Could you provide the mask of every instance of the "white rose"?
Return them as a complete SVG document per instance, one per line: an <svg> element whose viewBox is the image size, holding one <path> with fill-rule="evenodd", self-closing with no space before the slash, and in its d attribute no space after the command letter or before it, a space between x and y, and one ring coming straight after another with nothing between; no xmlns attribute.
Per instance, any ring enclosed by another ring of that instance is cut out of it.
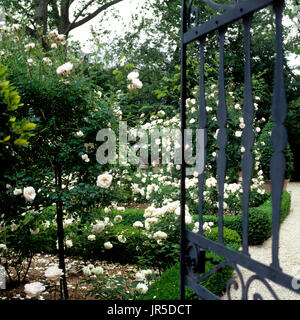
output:
<svg viewBox="0 0 300 320"><path fill-rule="evenodd" d="M99 221L94 225L92 225L92 231L90 232L94 233L98 233L102 232L105 227L105 226L104 222L100 221Z"/></svg>
<svg viewBox="0 0 300 320"><path fill-rule="evenodd" d="M136 228L143 228L143 223L141 221L137 221L133 223L133 227Z"/></svg>
<svg viewBox="0 0 300 320"><path fill-rule="evenodd" d="M56 49L58 47L56 43L52 43L51 46L52 49Z"/></svg>
<svg viewBox="0 0 300 320"><path fill-rule="evenodd" d="M129 81L130 80L133 81L134 79L138 79L139 77L139 73L137 72L132 72L130 73L129 73L127 77Z"/></svg>
<svg viewBox="0 0 300 320"><path fill-rule="evenodd" d="M108 174L109 173L105 173L103 174L98 176L97 179L97 186L103 188L109 188L112 182L112 175Z"/></svg>
<svg viewBox="0 0 300 320"><path fill-rule="evenodd" d="M39 297L39 296L45 289L45 287L39 282L34 282L32 283L26 284L24 287L24 291L27 295L28 296L32 298L35 297Z"/></svg>
<svg viewBox="0 0 300 320"><path fill-rule="evenodd" d="M35 48L35 43L30 43L26 45L25 46L26 51L30 51L31 49Z"/></svg>
<svg viewBox="0 0 300 320"><path fill-rule="evenodd" d="M60 279L60 278L63 274L63 270L59 268L56 266L51 266L53 267L49 267L45 272L45 277L49 280L55 281Z"/></svg>
<svg viewBox="0 0 300 320"><path fill-rule="evenodd" d="M82 270L84 275L86 276L90 276L92 273L91 274L91 269L87 266L88 267L84 267Z"/></svg>
<svg viewBox="0 0 300 320"><path fill-rule="evenodd" d="M110 250L113 246L111 242L105 242L104 244L104 248L109 250L109 248Z"/></svg>
<svg viewBox="0 0 300 320"><path fill-rule="evenodd" d="M160 231L158 231L154 233L153 238L156 240L166 239L168 235L164 232Z"/></svg>
<svg viewBox="0 0 300 320"><path fill-rule="evenodd" d="M94 268L91 270L92 274L99 275L99 274L103 274L104 272L103 268L99 266L99 267Z"/></svg>
<svg viewBox="0 0 300 320"><path fill-rule="evenodd" d="M4 244L0 244L0 249L7 250L7 246Z"/></svg>
<svg viewBox="0 0 300 320"><path fill-rule="evenodd" d="M144 294L148 291L148 287L147 285L143 283L139 283L136 288L136 289L139 293Z"/></svg>
<svg viewBox="0 0 300 320"><path fill-rule="evenodd" d="M85 154L81 156L82 160L86 161L84 162L89 162L90 160L87 154Z"/></svg>
<svg viewBox="0 0 300 320"><path fill-rule="evenodd" d="M137 272L135 276L135 280L138 281L144 281L145 279L145 274L141 272Z"/></svg>
<svg viewBox="0 0 300 320"><path fill-rule="evenodd" d="M94 235L89 235L88 238L89 241L95 241L96 240L96 236Z"/></svg>
<svg viewBox="0 0 300 320"><path fill-rule="evenodd" d="M67 248L71 248L73 245L73 244L72 240L66 240L66 244Z"/></svg>
<svg viewBox="0 0 300 320"><path fill-rule="evenodd" d="M124 243L127 241L126 237L123 235L118 235L117 238L119 242Z"/></svg>
<svg viewBox="0 0 300 320"><path fill-rule="evenodd" d="M34 229L36 230L30 229L30 233L33 235L34 235L38 234L40 230L39 229L39 228Z"/></svg>
<svg viewBox="0 0 300 320"><path fill-rule="evenodd" d="M122 220L122 216L118 215L114 218L114 220L116 223L120 223Z"/></svg>
<svg viewBox="0 0 300 320"><path fill-rule="evenodd" d="M23 194L26 201L33 201L35 199L36 195L36 193L33 187L25 187L23 191Z"/></svg>
<svg viewBox="0 0 300 320"><path fill-rule="evenodd" d="M14 223L12 223L11 226L11 231L13 231L13 232L17 230L18 227L19 226Z"/></svg>
<svg viewBox="0 0 300 320"><path fill-rule="evenodd" d="M22 193L22 189L15 188L13 192L13 193L15 196L23 194Z"/></svg>

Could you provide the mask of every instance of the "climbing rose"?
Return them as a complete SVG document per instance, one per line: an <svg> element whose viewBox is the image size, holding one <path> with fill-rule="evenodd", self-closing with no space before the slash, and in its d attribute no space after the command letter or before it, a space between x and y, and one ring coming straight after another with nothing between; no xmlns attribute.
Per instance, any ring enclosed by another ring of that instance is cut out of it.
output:
<svg viewBox="0 0 300 320"><path fill-rule="evenodd" d="M26 51L30 51L31 49L35 48L35 43L30 43L26 45L25 46Z"/></svg>
<svg viewBox="0 0 300 320"><path fill-rule="evenodd" d="M26 201L33 201L35 199L36 195L35 189L34 188L30 186L31 187L25 187L23 191L23 194Z"/></svg>
<svg viewBox="0 0 300 320"><path fill-rule="evenodd" d="M136 288L136 289L139 293L144 294L148 291L148 287L147 285L143 283L139 283Z"/></svg>
<svg viewBox="0 0 300 320"><path fill-rule="evenodd" d="M13 192L13 193L15 196L23 194L22 193L22 189L15 188Z"/></svg>
<svg viewBox="0 0 300 320"><path fill-rule="evenodd" d="M95 241L96 240L96 236L94 235L89 235L88 238L89 241Z"/></svg>
<svg viewBox="0 0 300 320"><path fill-rule="evenodd" d="M97 186L103 188L109 188L112 182L112 175L108 174L109 173L105 173L103 174L98 176L97 179Z"/></svg>
<svg viewBox="0 0 300 320"><path fill-rule="evenodd" d="M143 223L141 221L137 221L133 223L133 227L136 228L143 228Z"/></svg>
<svg viewBox="0 0 300 320"><path fill-rule="evenodd" d="M28 296L32 298L35 297L39 297L39 296L45 289L45 287L39 282L34 282L32 283L26 284L24 287L24 291L27 295Z"/></svg>
<svg viewBox="0 0 300 320"><path fill-rule="evenodd" d="M139 73L137 72L133 72L129 73L127 77L129 81L130 80L132 81L139 78Z"/></svg>
<svg viewBox="0 0 300 320"><path fill-rule="evenodd" d="M45 272L45 277L49 280L55 281L60 279L59 278L63 275L63 270L58 268L57 266L51 266L53 267L49 267Z"/></svg>
<svg viewBox="0 0 300 320"><path fill-rule="evenodd" d="M66 76L70 75L70 74L73 69L73 64L70 62L68 62L62 65L63 66L58 67L56 72L57 72L58 75L62 75Z"/></svg>
<svg viewBox="0 0 300 320"><path fill-rule="evenodd" d="M111 242L105 242L104 244L104 248L107 249L111 249L113 246Z"/></svg>

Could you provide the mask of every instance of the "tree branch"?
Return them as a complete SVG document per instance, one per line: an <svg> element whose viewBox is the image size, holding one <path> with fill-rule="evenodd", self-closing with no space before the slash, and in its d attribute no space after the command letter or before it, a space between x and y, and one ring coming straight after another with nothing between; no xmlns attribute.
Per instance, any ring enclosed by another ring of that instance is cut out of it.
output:
<svg viewBox="0 0 300 320"><path fill-rule="evenodd" d="M67 30L67 32L69 32L74 29L82 25L91 20L98 15L98 14L112 6L124 0L114 0L102 6L81 20L77 22L76 22L83 11L87 9L87 7L95 0L92 0L88 2L88 3L80 12L75 19L69 26Z"/></svg>

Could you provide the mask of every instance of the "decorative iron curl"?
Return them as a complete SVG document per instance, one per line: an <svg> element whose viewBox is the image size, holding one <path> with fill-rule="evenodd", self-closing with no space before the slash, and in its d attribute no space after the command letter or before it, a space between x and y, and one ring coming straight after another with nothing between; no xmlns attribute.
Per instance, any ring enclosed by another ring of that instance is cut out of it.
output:
<svg viewBox="0 0 300 320"><path fill-rule="evenodd" d="M245 286L243 276L240 270L236 264L229 263L226 265L228 265L234 269L237 273L240 281L241 287L242 297L241 295L241 300L244 300L245 298ZM228 300L232 300L231 294L230 292L231 290L232 285L236 291L237 290L239 289L239 284L236 280L232 278L227 283L226 291Z"/></svg>
<svg viewBox="0 0 300 320"><path fill-rule="evenodd" d="M275 300L279 300L279 298L269 283L263 278L262 278L258 275L253 275L247 281L245 290L246 298L248 301L248 296L251 283L256 280L261 281L266 287L272 295L273 296ZM253 295L253 299L256 300L263 300L263 297L258 293L254 293Z"/></svg>
<svg viewBox="0 0 300 320"><path fill-rule="evenodd" d="M189 0L188 9L188 27L190 28L195 27L199 25L199 12L197 7L193 7L193 0ZM192 15L195 15L195 18L194 25L192 25Z"/></svg>
<svg viewBox="0 0 300 320"><path fill-rule="evenodd" d="M199 18L199 11L197 7L193 6L193 0L189 0L187 8L187 18L188 28L197 27L199 24L200 23ZM234 0L234 3L229 5L215 3L214 1L210 0L204 0L205 4L206 3L211 7L217 10L220 10L225 11L233 8L242 0ZM191 18L194 14L195 18ZM193 22L191 21L194 20Z"/></svg>

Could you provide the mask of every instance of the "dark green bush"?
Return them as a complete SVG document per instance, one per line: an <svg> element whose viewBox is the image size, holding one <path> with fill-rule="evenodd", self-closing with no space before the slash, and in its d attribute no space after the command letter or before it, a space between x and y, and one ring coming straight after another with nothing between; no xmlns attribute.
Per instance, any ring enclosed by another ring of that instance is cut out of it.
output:
<svg viewBox="0 0 300 320"><path fill-rule="evenodd" d="M249 209L249 218L248 239L249 245L257 245L261 244L271 236L272 216L272 206L271 199L268 200L258 207ZM240 214L236 216L224 216L224 226L232 230L235 230L242 237L242 215ZM283 191L281 209L281 216L280 221L282 222L289 213L290 209L291 197L287 191ZM213 221L217 226L218 220L218 216L204 215L204 221L206 222Z"/></svg>

